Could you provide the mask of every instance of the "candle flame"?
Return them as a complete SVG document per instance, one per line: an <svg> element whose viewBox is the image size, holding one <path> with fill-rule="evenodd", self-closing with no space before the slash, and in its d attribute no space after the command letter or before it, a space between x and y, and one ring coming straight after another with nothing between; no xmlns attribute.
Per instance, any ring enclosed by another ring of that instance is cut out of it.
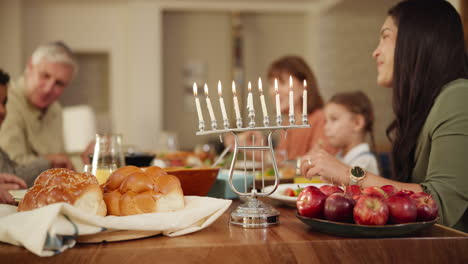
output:
<svg viewBox="0 0 468 264"><path fill-rule="evenodd" d="M195 81L193 84L193 90L194 96L197 96L198 92L197 94L198 87L197 89L197 85Z"/></svg>
<svg viewBox="0 0 468 264"><path fill-rule="evenodd" d="M278 88L278 82L277 78L275 78L274 83L274 88L277 95L279 93Z"/></svg>
<svg viewBox="0 0 468 264"><path fill-rule="evenodd" d="M303 82L304 89L306 89L307 85L307 82L305 78Z"/></svg>
<svg viewBox="0 0 468 264"><path fill-rule="evenodd" d="M290 75L289 82L290 89L292 89L293 85L292 75Z"/></svg>
<svg viewBox="0 0 468 264"><path fill-rule="evenodd" d="M251 82L249 80L248 85L248 91L251 92L252 88Z"/></svg>
<svg viewBox="0 0 468 264"><path fill-rule="evenodd" d="M232 91L234 96L236 96L236 87L234 79L232 82Z"/></svg>
<svg viewBox="0 0 468 264"><path fill-rule="evenodd" d="M221 98L222 94L222 87L220 79L218 82L218 94Z"/></svg>
<svg viewBox="0 0 468 264"><path fill-rule="evenodd" d="M208 96L208 87L206 83L204 85L204 91L206 96Z"/></svg>
<svg viewBox="0 0 468 264"><path fill-rule="evenodd" d="M259 77L258 81L258 85L260 93L262 94L263 93L262 82L261 78Z"/></svg>

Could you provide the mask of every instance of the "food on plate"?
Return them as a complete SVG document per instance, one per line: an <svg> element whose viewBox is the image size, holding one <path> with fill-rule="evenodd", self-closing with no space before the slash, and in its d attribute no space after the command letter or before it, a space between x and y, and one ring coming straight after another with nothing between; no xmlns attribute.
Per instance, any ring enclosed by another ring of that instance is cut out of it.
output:
<svg viewBox="0 0 468 264"><path fill-rule="evenodd" d="M438 215L438 207L436 203L433 199L432 196L426 193L422 192L418 192L411 195L410 198L411 198L416 202L417 212L417 221L430 221L435 219Z"/></svg>
<svg viewBox="0 0 468 264"><path fill-rule="evenodd" d="M415 222L417 217L417 210L416 203L410 196L399 192L385 199L385 203L388 205L390 213L390 220L392 223L399 224L413 222Z"/></svg>
<svg viewBox="0 0 468 264"><path fill-rule="evenodd" d="M356 202L359 199L362 193L362 192L361 188L357 185L348 185L345 189L345 194L350 197L354 199Z"/></svg>
<svg viewBox="0 0 468 264"><path fill-rule="evenodd" d="M368 187L363 190L357 185L346 186L344 193L338 191L327 196L323 190L330 190L333 188L318 188L311 186L305 188L299 195L297 201L297 208L300 215L308 217L325 219L330 221L343 222L353 222L362 225L372 225L401 224L425 221L431 221L437 218L438 214L438 207L431 195L423 192L414 193L408 190L402 190L398 191L396 187L389 185L380 187L376 186Z"/></svg>
<svg viewBox="0 0 468 264"><path fill-rule="evenodd" d="M395 186L391 185L385 185L380 187L387 195L387 197L392 195L396 193L398 190Z"/></svg>
<svg viewBox="0 0 468 264"><path fill-rule="evenodd" d="M389 208L385 202L380 197L369 195L362 195L359 199L354 207L353 215L354 213L354 219L357 224L366 225L383 225L387 223L389 216Z"/></svg>
<svg viewBox="0 0 468 264"><path fill-rule="evenodd" d="M32 188L27 191L23 199L19 204L18 211L26 211L45 206L50 204L62 202L68 203L89 213L104 216L106 215L106 205L103 200L103 194L101 189L98 184L97 180L93 175L86 173L79 173L66 169L49 169L40 174L36 179Z"/></svg>
<svg viewBox="0 0 468 264"><path fill-rule="evenodd" d="M364 195L375 196L381 198L387 198L388 196L386 192L381 188L377 186L370 186L372 187L368 187L362 190L362 194Z"/></svg>
<svg viewBox="0 0 468 264"><path fill-rule="evenodd" d="M337 192L333 193L326 198L324 208L324 213L325 219L332 221L345 222L353 222L353 209L356 202L350 197L345 195L344 193Z"/></svg>
<svg viewBox="0 0 468 264"><path fill-rule="evenodd" d="M319 188L326 196L328 196L334 193L343 193L344 191L339 187L335 185L324 185Z"/></svg>
<svg viewBox="0 0 468 264"><path fill-rule="evenodd" d="M323 216L324 206L327 196L320 191L320 189L314 186L306 186L301 192L298 196L296 204L297 204L297 208L300 214L304 216L315 218L322 218Z"/></svg>
<svg viewBox="0 0 468 264"><path fill-rule="evenodd" d="M301 188L298 184L297 188L286 188L282 193L283 195L291 197L297 197L299 194L303 189L304 188Z"/></svg>
<svg viewBox="0 0 468 264"><path fill-rule="evenodd" d="M175 211L184 207L184 198L180 180L175 176L169 175L161 168L154 166L143 169L133 166L125 166L113 172L107 180L103 187L104 191L104 200L107 206L109 216L110 215L125 216L145 213L164 212Z"/></svg>

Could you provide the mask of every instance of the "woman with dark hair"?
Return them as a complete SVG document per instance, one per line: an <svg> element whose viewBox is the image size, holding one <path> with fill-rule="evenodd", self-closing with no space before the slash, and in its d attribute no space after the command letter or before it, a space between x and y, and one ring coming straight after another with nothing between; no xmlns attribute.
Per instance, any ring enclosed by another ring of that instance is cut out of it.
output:
<svg viewBox="0 0 468 264"><path fill-rule="evenodd" d="M379 85L393 89L393 107L395 118L388 128L387 133L392 142L393 181L370 173L365 173L363 177L357 178L350 175L350 168L335 159L323 151L314 152L308 161L302 164L302 169L307 177L319 175L325 180L347 185L359 183L361 187L380 186L390 184L398 188L419 192L423 191L432 195L439 207L440 222L445 225L468 232L468 178L466 174L468 170L468 105L468 64L461 20L457 12L448 2L441 0L409 0L402 2L391 8L380 32L380 42L373 55L377 62L378 74L377 81Z"/></svg>

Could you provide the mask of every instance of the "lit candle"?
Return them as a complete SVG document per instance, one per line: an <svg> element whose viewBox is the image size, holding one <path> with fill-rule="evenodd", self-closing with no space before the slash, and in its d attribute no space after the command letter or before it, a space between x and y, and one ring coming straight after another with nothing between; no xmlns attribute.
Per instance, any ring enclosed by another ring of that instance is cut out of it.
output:
<svg viewBox="0 0 468 264"><path fill-rule="evenodd" d="M277 118L279 118L281 117L280 100L279 92L278 87L278 82L276 78L275 77L274 85L275 93L276 93L275 97L276 103L276 112Z"/></svg>
<svg viewBox="0 0 468 264"><path fill-rule="evenodd" d="M218 91L220 103L221 109L223 120L227 120L227 116L224 102L222 95L222 88L220 80L218 83Z"/></svg>
<svg viewBox="0 0 468 264"><path fill-rule="evenodd" d="M289 116L294 116L294 103L293 86L293 82L292 77L290 74L289 83L290 88L289 93Z"/></svg>
<svg viewBox="0 0 468 264"><path fill-rule="evenodd" d="M263 94L262 83L261 78L259 78L258 81L258 86L260 94L260 98L262 109L263 114L264 118L269 116L268 115L267 110L265 102L265 98Z"/></svg>
<svg viewBox="0 0 468 264"><path fill-rule="evenodd" d="M201 110L200 102L198 96L197 89L197 85L195 82L193 85L193 91L195 98L196 107L198 115L199 122L204 122L203 116Z"/></svg>
<svg viewBox="0 0 468 264"><path fill-rule="evenodd" d="M304 88L303 93L303 116L307 116L307 82L304 78L303 85Z"/></svg>
<svg viewBox="0 0 468 264"><path fill-rule="evenodd" d="M232 86L233 98L235 111L236 117L236 119L241 119L241 117L239 107L238 99L237 99L235 83L236 82L232 81Z"/></svg>
<svg viewBox="0 0 468 264"><path fill-rule="evenodd" d="M250 80L248 83L248 92L247 103L247 107L248 111L254 111L253 101L252 90L252 86Z"/></svg>
<svg viewBox="0 0 468 264"><path fill-rule="evenodd" d="M213 110L210 98L209 97L208 91L208 87L206 83L205 83L204 87L204 91L206 96L206 101L208 108L210 117L212 122L216 122L215 116Z"/></svg>

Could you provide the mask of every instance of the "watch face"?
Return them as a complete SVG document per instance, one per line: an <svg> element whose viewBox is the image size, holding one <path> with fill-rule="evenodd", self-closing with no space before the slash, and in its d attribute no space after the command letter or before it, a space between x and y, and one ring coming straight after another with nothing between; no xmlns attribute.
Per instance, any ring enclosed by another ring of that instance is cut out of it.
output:
<svg viewBox="0 0 468 264"><path fill-rule="evenodd" d="M351 174L355 177L360 178L364 176L365 172L361 167L357 166L356 166L351 169Z"/></svg>

